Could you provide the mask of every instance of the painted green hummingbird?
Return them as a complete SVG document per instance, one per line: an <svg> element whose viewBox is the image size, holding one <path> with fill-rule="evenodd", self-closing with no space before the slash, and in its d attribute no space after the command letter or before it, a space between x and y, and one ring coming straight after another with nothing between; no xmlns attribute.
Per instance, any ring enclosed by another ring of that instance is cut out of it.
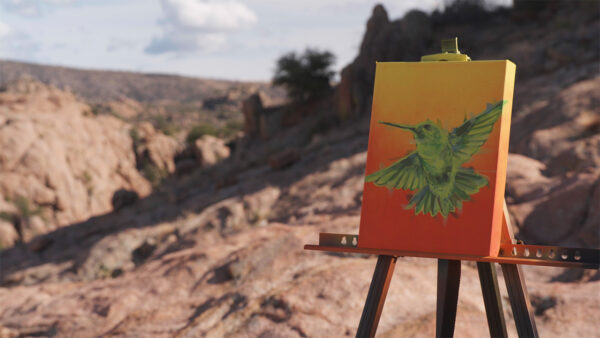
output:
<svg viewBox="0 0 600 338"><path fill-rule="evenodd" d="M470 196L476 193L483 187L489 184L487 177L478 173L473 168L461 167L464 163L470 160L473 156L487 140L497 119L501 116L503 106L507 101L503 100L492 104L488 104L484 111L467 119L459 126L449 131L428 119L413 126L379 121L379 123L412 132L417 149L405 156L391 165L366 176L366 182L372 182L377 186L384 186L391 189L418 190L410 199L406 209L414 208L415 216L420 213L429 214L433 217L440 213L445 219L450 214L462 209L462 202L471 200Z"/></svg>

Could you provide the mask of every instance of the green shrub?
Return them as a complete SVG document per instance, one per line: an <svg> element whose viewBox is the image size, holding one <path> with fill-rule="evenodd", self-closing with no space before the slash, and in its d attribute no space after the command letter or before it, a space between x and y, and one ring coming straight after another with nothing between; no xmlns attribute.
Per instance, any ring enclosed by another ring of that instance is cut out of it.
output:
<svg viewBox="0 0 600 338"><path fill-rule="evenodd" d="M82 181L84 184L86 188L88 196L92 196L93 194L94 189L93 188L93 178L90 173L86 170L87 171L84 171L81 177Z"/></svg>
<svg viewBox="0 0 600 338"><path fill-rule="evenodd" d="M170 121L162 115L157 115L159 116L154 117L154 122L153 124L156 129L160 131L164 134L168 136L172 136L177 133L179 129L174 123Z"/></svg>
<svg viewBox="0 0 600 338"><path fill-rule="evenodd" d="M330 88L330 82L335 72L331 68L335 60L334 55L330 52L311 49L306 49L302 56L292 52L282 56L277 62L275 74L272 81L276 85L281 85L285 87L290 98L297 102L305 102L312 99L320 97L327 93Z"/></svg>
<svg viewBox="0 0 600 338"><path fill-rule="evenodd" d="M142 174L152 185L154 187L158 186L168 175L167 171L158 167L154 164L149 161L145 161L143 165L141 170Z"/></svg>
<svg viewBox="0 0 600 338"><path fill-rule="evenodd" d="M14 203L17 208L22 219L28 220L33 216L41 214L41 210L39 207L33 208L31 206L29 201L24 197L19 195L15 198Z"/></svg>
<svg viewBox="0 0 600 338"><path fill-rule="evenodd" d="M23 196L17 195L14 199L13 203L18 210L14 213L4 212L0 212L0 219L4 220L14 225L20 225L18 224L28 223L33 216L40 215L43 219L42 210L39 206L33 207L31 206L29 201Z"/></svg>
<svg viewBox="0 0 600 338"><path fill-rule="evenodd" d="M209 124L201 124L194 126L188 133L186 138L186 142L190 144L194 142L199 138L205 135L210 135L214 136L218 135L218 129L213 126Z"/></svg>
<svg viewBox="0 0 600 338"><path fill-rule="evenodd" d="M136 128L132 128L131 130L130 128L129 134L131 138L134 145L138 145L140 143L141 139L141 137L138 130Z"/></svg>
<svg viewBox="0 0 600 338"><path fill-rule="evenodd" d="M219 132L219 135L223 137L224 138L229 138L233 137L236 133L244 129L244 122L239 120L229 120L225 125Z"/></svg>
<svg viewBox="0 0 600 338"><path fill-rule="evenodd" d="M17 215L3 211L1 212L0 213L0 219L8 222L12 224L13 224L17 221L18 217Z"/></svg>
<svg viewBox="0 0 600 338"><path fill-rule="evenodd" d="M102 113L102 109L100 105L93 105L91 108L91 114L95 116L97 116L101 114Z"/></svg>

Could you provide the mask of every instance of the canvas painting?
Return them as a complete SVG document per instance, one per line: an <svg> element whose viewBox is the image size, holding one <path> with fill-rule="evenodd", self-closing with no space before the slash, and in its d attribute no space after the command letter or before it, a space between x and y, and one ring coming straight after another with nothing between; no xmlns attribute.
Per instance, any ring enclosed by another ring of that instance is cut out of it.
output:
<svg viewBox="0 0 600 338"><path fill-rule="evenodd" d="M442 62L377 62L358 247L462 255L495 256L499 249L509 135L515 68L511 61Z"/></svg>

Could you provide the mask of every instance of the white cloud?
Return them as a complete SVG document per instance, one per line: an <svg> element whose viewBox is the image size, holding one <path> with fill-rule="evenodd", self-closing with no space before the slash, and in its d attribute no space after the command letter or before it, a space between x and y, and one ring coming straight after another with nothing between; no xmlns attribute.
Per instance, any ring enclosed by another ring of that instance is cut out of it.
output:
<svg viewBox="0 0 600 338"><path fill-rule="evenodd" d="M68 4L75 2L77 0L42 0L44 1L51 4L55 4L59 5Z"/></svg>
<svg viewBox="0 0 600 338"><path fill-rule="evenodd" d="M0 40L8 36L11 32L11 30L9 26L0 21Z"/></svg>
<svg viewBox="0 0 600 338"><path fill-rule="evenodd" d="M27 0L3 0L2 3L3 7L8 11L16 13L23 16L37 16L41 13L40 7L37 1Z"/></svg>
<svg viewBox="0 0 600 338"><path fill-rule="evenodd" d="M160 21L162 28L162 35L154 38L146 48L145 52L151 54L174 52L180 53L201 50L208 51L217 50L226 43L228 34L256 23L257 19L255 13L243 4L235 0L216 1L212 0L161 0L164 17Z"/></svg>
<svg viewBox="0 0 600 338"><path fill-rule="evenodd" d="M50 6L59 5L64 5L72 3L77 0L0 0L0 4L8 11L16 13L23 16L33 17L41 15L46 7Z"/></svg>

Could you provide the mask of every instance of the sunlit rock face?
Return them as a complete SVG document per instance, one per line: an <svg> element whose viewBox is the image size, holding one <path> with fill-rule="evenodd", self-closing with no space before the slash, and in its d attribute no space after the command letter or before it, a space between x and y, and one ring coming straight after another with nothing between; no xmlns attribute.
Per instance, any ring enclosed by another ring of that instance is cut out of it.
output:
<svg viewBox="0 0 600 338"><path fill-rule="evenodd" d="M138 172L128 125L115 117L106 115L94 116L89 107L78 100L72 94L24 77L7 87L0 95L0 185L0 194L3 200L1 206L5 215L10 215L17 224L22 240L27 241L34 236L65 225L84 220L93 215L103 214L112 210L111 201L114 192L119 189L132 190L143 196L149 193L150 185Z"/></svg>

